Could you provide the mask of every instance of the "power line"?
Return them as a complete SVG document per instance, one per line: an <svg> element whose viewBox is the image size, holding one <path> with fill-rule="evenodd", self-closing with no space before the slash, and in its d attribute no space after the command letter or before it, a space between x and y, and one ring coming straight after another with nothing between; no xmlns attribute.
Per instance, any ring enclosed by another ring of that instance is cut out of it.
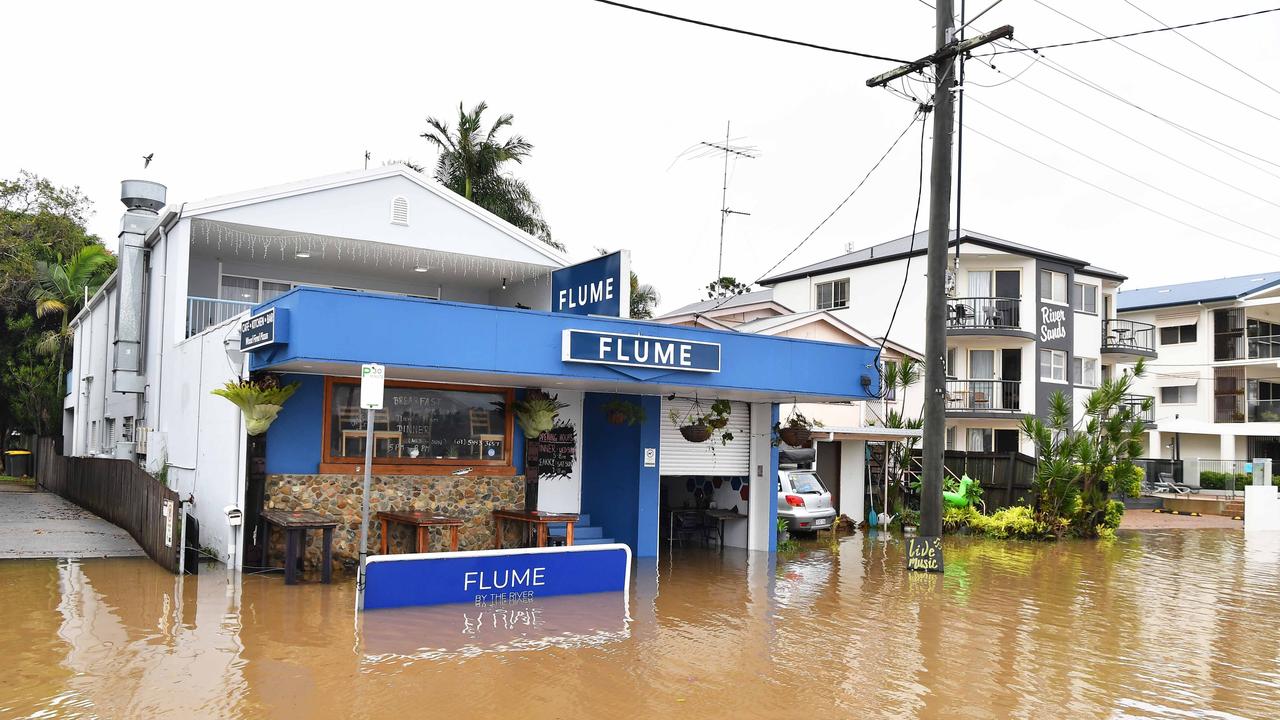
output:
<svg viewBox="0 0 1280 720"><path fill-rule="evenodd" d="M1037 94L1121 137L1149 151L1202 176L1245 195L1280 209L1280 203L1246 189L1198 168L1173 155L1164 152L1137 138L1132 136L1101 120L1019 79L1020 75L1011 77L1006 82L1015 81ZM1046 63L1046 67L1061 72L1047 64L1052 62L1047 58L1040 56ZM991 66L996 72L1005 73Z"/></svg>
<svg viewBox="0 0 1280 720"><path fill-rule="evenodd" d="M1252 74L1201 44L1197 42L1177 28L1169 26L1164 22L1130 0L1124 0L1124 2L1143 14L1167 28L1174 31L1177 35L1196 47L1235 70L1273 92L1280 94L1280 90L1256 76Z"/></svg>
<svg viewBox="0 0 1280 720"><path fill-rule="evenodd" d="M1187 205L1244 228L1266 236L1276 240L1280 240L1280 236L1254 226L1239 221L1229 216L1206 207L1172 192L1168 191L1090 155L1012 117L980 100L974 96L973 101L1006 119L1056 144L1101 166Z"/></svg>
<svg viewBox="0 0 1280 720"><path fill-rule="evenodd" d="M1183 29L1256 16L1271 13L1280 12L1280 8L1267 9L1225 17L1172 26L1161 23L1163 27L1128 33L1108 36L1066 15L1042 2L1034 0L1038 3L1100 35L1101 37L1030 47L1025 50L1012 50L996 51L986 55L991 56L1023 51L1039 52L1040 50L1067 47L1120 39ZM1160 21L1139 8L1137 8L1153 20Z"/></svg>
<svg viewBox="0 0 1280 720"><path fill-rule="evenodd" d="M1071 21L1100 36L1099 41L1106 40L1114 42L1121 47L1183 78L1223 97L1274 120L1280 121L1280 115L1276 115L1209 84L1189 75L1121 42L1115 37L1107 36L1102 32L1040 0L1032 0L1043 7ZM1259 11L1253 14L1280 11L1280 7L1269 11ZM1162 32L1166 30L1161 28L1150 32ZM1033 48L1033 52L1038 50Z"/></svg>
<svg viewBox="0 0 1280 720"><path fill-rule="evenodd" d="M654 10L635 6L609 0L592 0L595 2L676 21L753 37L840 54L901 64L906 64L908 61L845 49L837 48L740 29L661 12Z"/></svg>
<svg viewBox="0 0 1280 720"><path fill-rule="evenodd" d="M968 129L989 141L1025 158L1086 185L1117 198L1142 209L1207 235L1250 250L1275 257L1280 257L1280 253L1248 244L1206 229L1167 214L1100 185L1084 179L1054 165L1015 148L977 129L970 127Z"/></svg>

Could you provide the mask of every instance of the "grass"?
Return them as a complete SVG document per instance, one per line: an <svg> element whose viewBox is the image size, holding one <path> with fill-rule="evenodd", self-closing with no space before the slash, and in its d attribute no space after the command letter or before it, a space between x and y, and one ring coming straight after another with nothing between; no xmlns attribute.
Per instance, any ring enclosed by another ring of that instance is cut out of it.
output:
<svg viewBox="0 0 1280 720"><path fill-rule="evenodd" d="M7 483L31 486L35 486L35 478L25 477L20 478L4 475L0 475L0 483Z"/></svg>

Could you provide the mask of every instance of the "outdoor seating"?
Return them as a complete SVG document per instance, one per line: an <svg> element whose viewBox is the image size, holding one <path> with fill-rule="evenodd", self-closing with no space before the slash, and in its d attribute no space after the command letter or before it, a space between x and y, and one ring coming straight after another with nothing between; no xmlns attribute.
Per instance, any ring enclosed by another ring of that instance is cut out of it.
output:
<svg viewBox="0 0 1280 720"><path fill-rule="evenodd" d="M1176 494L1187 494L1193 491L1188 485L1176 483L1172 473L1163 472L1158 474L1158 479L1155 485L1155 492L1164 492Z"/></svg>
<svg viewBox="0 0 1280 720"><path fill-rule="evenodd" d="M967 319L974 316L974 312L972 308L965 304L959 303L950 306L952 312L949 325L956 326L965 326Z"/></svg>

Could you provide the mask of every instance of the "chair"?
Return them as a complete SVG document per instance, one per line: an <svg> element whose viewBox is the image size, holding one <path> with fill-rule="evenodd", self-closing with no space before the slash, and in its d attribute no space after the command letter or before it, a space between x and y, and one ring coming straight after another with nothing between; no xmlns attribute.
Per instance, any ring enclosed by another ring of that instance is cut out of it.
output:
<svg viewBox="0 0 1280 720"><path fill-rule="evenodd" d="M966 320L974 314L972 308L964 304L956 304L951 306L952 316L950 324L953 326L962 326L966 324Z"/></svg>
<svg viewBox="0 0 1280 720"><path fill-rule="evenodd" d="M1156 492L1164 492L1176 494L1186 494L1191 492L1191 487L1176 483L1172 473L1162 472L1158 474L1158 479L1154 486Z"/></svg>
<svg viewBox="0 0 1280 720"><path fill-rule="evenodd" d="M685 537L700 538L705 545L706 539L701 513L695 510L682 510L674 512L673 523L673 535L671 539L678 539L683 548Z"/></svg>

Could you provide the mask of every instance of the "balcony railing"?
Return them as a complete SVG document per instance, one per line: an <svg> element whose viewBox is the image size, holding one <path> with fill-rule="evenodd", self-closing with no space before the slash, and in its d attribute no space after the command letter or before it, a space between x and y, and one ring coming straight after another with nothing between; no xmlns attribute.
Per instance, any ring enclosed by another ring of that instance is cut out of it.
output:
<svg viewBox="0 0 1280 720"><path fill-rule="evenodd" d="M1155 326L1148 323L1123 319L1111 319L1103 322L1102 347L1103 351L1129 351L1143 353L1155 353Z"/></svg>
<svg viewBox="0 0 1280 720"><path fill-rule="evenodd" d="M255 303L249 302L199 297L188 297L187 308L186 337L190 337L252 308Z"/></svg>
<svg viewBox="0 0 1280 720"><path fill-rule="evenodd" d="M948 299L948 329L1020 329L1020 300L1016 298L986 297L967 297Z"/></svg>
<svg viewBox="0 0 1280 720"><path fill-rule="evenodd" d="M997 411L1020 412L1020 381L1014 380L946 380L946 410L963 411Z"/></svg>
<svg viewBox="0 0 1280 720"><path fill-rule="evenodd" d="M1250 400L1248 403L1248 418L1250 422L1280 422L1280 400L1274 399L1268 399L1264 400Z"/></svg>
<svg viewBox="0 0 1280 720"><path fill-rule="evenodd" d="M1145 395L1131 395L1122 396L1121 404L1130 408L1135 418L1151 424L1154 420L1154 397ZM1144 403L1148 403L1146 409L1143 408Z"/></svg>

